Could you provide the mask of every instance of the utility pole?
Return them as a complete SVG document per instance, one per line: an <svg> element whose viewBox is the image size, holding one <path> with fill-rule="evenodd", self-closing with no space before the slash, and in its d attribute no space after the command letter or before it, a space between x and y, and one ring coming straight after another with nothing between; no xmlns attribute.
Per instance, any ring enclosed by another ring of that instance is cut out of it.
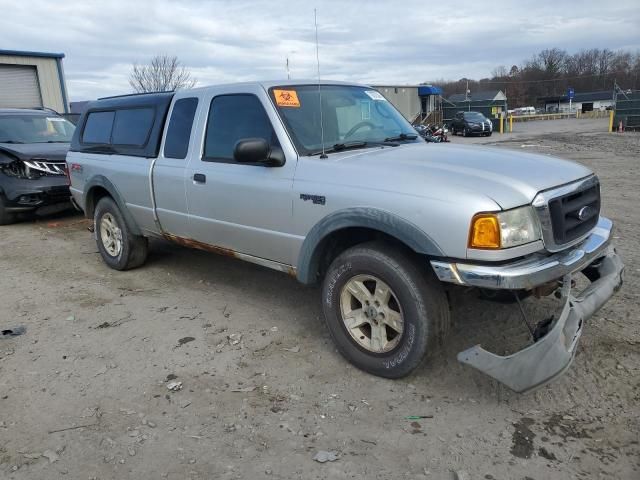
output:
<svg viewBox="0 0 640 480"><path fill-rule="evenodd" d="M289 58L287 55L286 59L286 63L287 79L290 80L290 73L289 62Z"/></svg>
<svg viewBox="0 0 640 480"><path fill-rule="evenodd" d="M470 94L469 87L469 83L467 79L466 84L465 97L465 101L468 102L468 111L470 111L470 105L469 92Z"/></svg>

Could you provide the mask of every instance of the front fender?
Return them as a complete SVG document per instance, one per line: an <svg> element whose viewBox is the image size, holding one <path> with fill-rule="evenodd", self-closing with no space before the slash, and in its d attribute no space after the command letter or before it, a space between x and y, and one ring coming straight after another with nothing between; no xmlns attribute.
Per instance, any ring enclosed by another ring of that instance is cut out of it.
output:
<svg viewBox="0 0 640 480"><path fill-rule="evenodd" d="M300 250L296 271L296 277L301 283L310 284L315 282L321 259L323 242L333 233L339 230L356 227L365 228L382 232L402 242L417 253L433 256L444 256L443 252L433 239L414 224L389 212L380 209L364 207L356 207L337 211L325 217L316 224L307 235Z"/></svg>

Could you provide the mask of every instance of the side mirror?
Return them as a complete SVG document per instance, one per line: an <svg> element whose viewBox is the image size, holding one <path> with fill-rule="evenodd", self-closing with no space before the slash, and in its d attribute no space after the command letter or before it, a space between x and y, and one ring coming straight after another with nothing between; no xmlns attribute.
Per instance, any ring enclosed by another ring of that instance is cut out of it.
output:
<svg viewBox="0 0 640 480"><path fill-rule="evenodd" d="M285 161L284 153L281 148L277 147L272 148L266 140L262 138L246 138L238 141L234 148L234 159L240 163L245 163L264 164L265 166L280 167L284 165Z"/></svg>

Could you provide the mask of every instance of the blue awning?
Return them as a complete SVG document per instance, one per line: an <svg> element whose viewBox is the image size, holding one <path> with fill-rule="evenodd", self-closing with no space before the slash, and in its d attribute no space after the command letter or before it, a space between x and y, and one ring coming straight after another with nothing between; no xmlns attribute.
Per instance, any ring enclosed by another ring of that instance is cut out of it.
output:
<svg viewBox="0 0 640 480"><path fill-rule="evenodd" d="M440 87L428 86L419 86L418 89L418 96L438 95L442 95L442 90Z"/></svg>

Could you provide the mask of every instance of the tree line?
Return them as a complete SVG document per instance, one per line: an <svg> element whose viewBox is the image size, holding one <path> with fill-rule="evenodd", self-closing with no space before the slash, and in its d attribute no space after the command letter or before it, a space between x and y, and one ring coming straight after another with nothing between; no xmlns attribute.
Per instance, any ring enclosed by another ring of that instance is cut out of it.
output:
<svg viewBox="0 0 640 480"><path fill-rule="evenodd" d="M428 83L442 87L444 98L456 93L465 93L468 84L469 91L502 90L506 94L510 107L531 106L539 105L539 97L565 95L569 87L574 88L576 93L606 90L613 90L616 83L623 90L640 90L640 51L635 52L593 48L570 54L565 50L557 48L543 50L521 64L508 67L502 64L491 71L491 77L478 80L463 78L456 81L439 80Z"/></svg>

